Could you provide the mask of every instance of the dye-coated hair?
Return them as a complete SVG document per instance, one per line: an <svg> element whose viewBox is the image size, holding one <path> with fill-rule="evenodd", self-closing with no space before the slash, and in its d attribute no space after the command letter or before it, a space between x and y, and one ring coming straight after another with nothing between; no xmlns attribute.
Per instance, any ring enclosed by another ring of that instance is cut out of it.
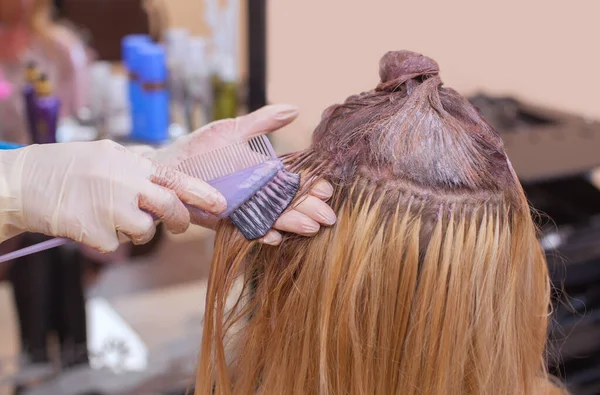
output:
<svg viewBox="0 0 600 395"><path fill-rule="evenodd" d="M388 52L379 63L381 82L374 90L351 97L325 111L308 150L284 157L290 170L301 174L305 184L298 199L302 199L314 179L331 181L335 190L331 203L339 222L310 239L288 234L278 248L245 241L228 222L219 225L209 284L203 340L196 385L196 394L312 394L328 395L401 394L453 395L472 394L514 395L547 394L558 389L549 383L545 365L546 332L550 305L550 287L545 258L536 238L536 231L524 193L505 153L501 139L470 104L454 90L442 86L436 61L409 51ZM233 309L226 309L226 300L241 273L245 286Z"/></svg>

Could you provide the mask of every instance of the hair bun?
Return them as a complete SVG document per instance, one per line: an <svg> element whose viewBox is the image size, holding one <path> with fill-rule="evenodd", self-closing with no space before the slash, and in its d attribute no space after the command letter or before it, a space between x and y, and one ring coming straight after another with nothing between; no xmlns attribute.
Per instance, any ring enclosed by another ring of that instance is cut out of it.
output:
<svg viewBox="0 0 600 395"><path fill-rule="evenodd" d="M379 71L381 82L376 90L382 90L395 89L396 87L409 80L421 76L426 78L439 73L439 67L436 61L424 55L414 52L404 50L400 51L391 51L386 53L380 60Z"/></svg>

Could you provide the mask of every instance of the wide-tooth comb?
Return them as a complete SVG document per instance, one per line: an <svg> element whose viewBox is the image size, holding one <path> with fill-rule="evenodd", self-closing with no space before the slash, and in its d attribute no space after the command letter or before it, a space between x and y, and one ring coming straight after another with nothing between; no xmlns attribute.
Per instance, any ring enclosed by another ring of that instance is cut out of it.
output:
<svg viewBox="0 0 600 395"><path fill-rule="evenodd" d="M185 160L179 164L178 170L190 176L201 179L217 189L227 199L227 209L217 217L222 218L229 217L246 238L250 240L264 236L273 225L277 219L290 204L298 190L300 183L300 176L285 171L283 164L276 155L272 146L267 137L263 135L255 137Z"/></svg>

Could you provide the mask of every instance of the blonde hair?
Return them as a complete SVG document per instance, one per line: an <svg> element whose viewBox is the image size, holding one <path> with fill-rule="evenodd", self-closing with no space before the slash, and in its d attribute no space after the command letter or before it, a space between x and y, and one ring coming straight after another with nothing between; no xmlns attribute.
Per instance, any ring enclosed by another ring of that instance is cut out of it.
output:
<svg viewBox="0 0 600 395"><path fill-rule="evenodd" d="M326 110L308 151L284 157L291 171L299 172L304 180L326 179L336 185L331 205L338 215L338 224L309 239L288 234L280 247L268 247L244 240L230 223L221 223L218 229L208 291L203 338L195 394L322 394L417 394L440 395L477 394L546 394L557 389L548 380L544 359L549 305L549 282L545 258L540 248L525 196L503 151L500 139L459 94L441 86L434 60L406 51L386 53L380 64L381 84L373 91L358 95ZM227 310L224 303L240 273L246 285L234 307ZM300 200L312 183L306 182Z"/></svg>

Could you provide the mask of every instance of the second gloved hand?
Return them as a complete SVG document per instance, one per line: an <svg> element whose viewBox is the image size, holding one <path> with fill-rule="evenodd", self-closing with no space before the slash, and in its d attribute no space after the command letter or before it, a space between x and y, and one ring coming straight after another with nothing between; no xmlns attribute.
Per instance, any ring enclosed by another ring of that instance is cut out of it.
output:
<svg viewBox="0 0 600 395"><path fill-rule="evenodd" d="M171 232L182 233L189 227L190 215L183 203L187 203L213 213L219 213L226 208L225 199L213 188L200 180L192 178L131 152L120 145L110 141L100 141L91 143L73 143L31 146L3 154L2 160L5 171L10 174L6 187L11 191L2 198L12 199L14 209L7 218L13 233L29 231L64 237L86 244L104 252L114 251L119 245L119 232L138 244L146 243L154 236L155 230L154 218L161 220Z"/></svg>
<svg viewBox="0 0 600 395"><path fill-rule="evenodd" d="M171 145L159 150L154 150L142 147L137 147L136 151L157 162L174 168L184 160L223 147L241 140L276 131L292 122L298 116L298 108L290 105L269 105L249 114L233 119L229 119L213 122L188 135L181 137ZM311 236L317 233L321 226L330 226L336 222L336 215L326 202L333 195L333 187L327 182L322 180L315 184L306 197L295 206L286 211L277 221L274 226L261 241L266 244L277 245L282 241L282 235L277 231L284 231L306 236ZM202 216L192 212L191 222L207 227L214 227L218 219L210 216Z"/></svg>

